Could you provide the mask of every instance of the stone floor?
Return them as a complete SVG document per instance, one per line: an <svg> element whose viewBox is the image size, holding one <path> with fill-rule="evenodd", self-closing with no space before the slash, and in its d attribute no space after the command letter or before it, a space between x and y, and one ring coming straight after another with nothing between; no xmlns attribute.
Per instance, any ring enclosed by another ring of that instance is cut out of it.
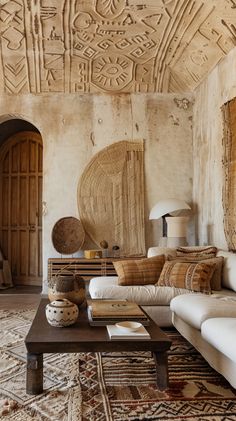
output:
<svg viewBox="0 0 236 421"><path fill-rule="evenodd" d="M9 295L10 294L40 294L42 290L42 287L40 286L28 286L18 285L11 288L0 290L0 295L5 294Z"/></svg>
<svg viewBox="0 0 236 421"><path fill-rule="evenodd" d="M28 305L35 305L36 308L38 306L41 297L40 293L10 293L6 293L2 294L0 292L0 309L14 309L19 310L23 309ZM41 288L40 291L41 293Z"/></svg>

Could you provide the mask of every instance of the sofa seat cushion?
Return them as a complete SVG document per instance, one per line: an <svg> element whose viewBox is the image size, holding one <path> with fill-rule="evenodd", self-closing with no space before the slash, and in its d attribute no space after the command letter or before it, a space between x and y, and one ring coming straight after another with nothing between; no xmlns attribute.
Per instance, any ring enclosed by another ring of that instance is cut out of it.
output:
<svg viewBox="0 0 236 421"><path fill-rule="evenodd" d="M170 287L160 287L153 285L142 285L122 286L118 285L118 277L114 277L110 276L108 277L104 276L104 277L91 278L89 286L89 291L91 298L96 299L126 299L130 301L134 301L140 305L159 305L164 306L169 305L171 300L176 296L182 294L188 294L191 292L185 289Z"/></svg>
<svg viewBox="0 0 236 421"><path fill-rule="evenodd" d="M207 320L202 324L201 329L201 333L203 338L215 348L230 359L236 363L236 318L221 317L219 318L212 318Z"/></svg>
<svg viewBox="0 0 236 421"><path fill-rule="evenodd" d="M236 296L234 292L232 292L232 296L226 296L222 295L222 289L221 294L214 294L209 296L197 293L195 294L189 294L188 297L180 296L176 297L172 300L170 305L171 311L175 313L179 317L191 326L195 328L200 330L202 323L206 320L210 318L219 317L236 317Z"/></svg>

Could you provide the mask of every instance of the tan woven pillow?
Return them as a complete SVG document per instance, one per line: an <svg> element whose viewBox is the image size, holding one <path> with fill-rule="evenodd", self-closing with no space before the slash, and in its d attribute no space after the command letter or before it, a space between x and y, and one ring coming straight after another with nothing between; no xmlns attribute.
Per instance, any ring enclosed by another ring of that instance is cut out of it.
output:
<svg viewBox="0 0 236 421"><path fill-rule="evenodd" d="M222 289L221 283L222 281L222 271L223 267L224 259L222 256L211 258L206 257L205 255L194 257L187 256L185 257L174 257L168 254L167 259L168 261L189 262L198 263L196 262L202 263L206 263L215 264L215 268L211 278L210 281L210 285L212 290L216 290L218 291Z"/></svg>
<svg viewBox="0 0 236 421"><path fill-rule="evenodd" d="M159 255L150 258L146 258L137 260L132 260L114 261L113 264L117 273L118 277L118 285L139 285L156 284L158 280L164 264L165 262L165 255Z"/></svg>
<svg viewBox="0 0 236 421"><path fill-rule="evenodd" d="M186 262L166 261L163 268L159 279L157 285L160 286L170 286L178 288L182 288L197 292L210 293L211 291L210 284L210 280L215 267L215 264L200 263Z"/></svg>
<svg viewBox="0 0 236 421"><path fill-rule="evenodd" d="M194 246L190 247L178 247L176 250L176 254L178 257L183 256L188 256L195 257L199 256L204 255L204 258L211 258L216 257L217 249L216 247L212 246Z"/></svg>

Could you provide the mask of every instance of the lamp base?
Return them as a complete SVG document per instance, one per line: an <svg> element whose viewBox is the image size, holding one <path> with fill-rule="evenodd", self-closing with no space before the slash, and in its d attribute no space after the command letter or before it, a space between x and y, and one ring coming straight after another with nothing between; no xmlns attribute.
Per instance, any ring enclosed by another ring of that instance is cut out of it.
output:
<svg viewBox="0 0 236 421"><path fill-rule="evenodd" d="M180 217L168 217L164 218L166 219L168 229L167 230L167 237L178 237L183 238L181 237L186 237L187 231L187 224L189 220L189 217L187 216L184 216Z"/></svg>
<svg viewBox="0 0 236 421"><path fill-rule="evenodd" d="M161 237L160 236L159 243L159 247L167 247L167 237L165 236Z"/></svg>
<svg viewBox="0 0 236 421"><path fill-rule="evenodd" d="M186 237L167 237L167 247L177 247L182 246L180 247L187 246L188 244L186 240Z"/></svg>

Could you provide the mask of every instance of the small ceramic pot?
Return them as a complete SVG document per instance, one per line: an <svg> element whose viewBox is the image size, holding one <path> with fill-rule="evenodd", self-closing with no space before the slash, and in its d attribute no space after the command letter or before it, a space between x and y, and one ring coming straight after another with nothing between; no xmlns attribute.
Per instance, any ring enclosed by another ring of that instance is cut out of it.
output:
<svg viewBox="0 0 236 421"><path fill-rule="evenodd" d="M77 305L73 303L66 299L60 299L53 301L46 305L46 317L49 324L55 327L65 327L71 325L75 323L78 317L79 311Z"/></svg>

